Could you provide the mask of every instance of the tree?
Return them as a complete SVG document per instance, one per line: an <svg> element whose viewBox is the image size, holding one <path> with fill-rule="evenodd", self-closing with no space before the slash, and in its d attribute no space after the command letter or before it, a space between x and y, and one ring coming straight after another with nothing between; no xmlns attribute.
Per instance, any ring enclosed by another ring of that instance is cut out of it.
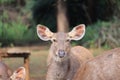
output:
<svg viewBox="0 0 120 80"><path fill-rule="evenodd" d="M98 1L94 0L66 0L67 9L68 11L67 10L68 15L67 13L69 23L71 28L74 26L79 25L77 24L83 23L87 25L90 24L94 23L99 20L105 20L107 21L111 19L112 17L113 19L115 9L118 9L118 4L116 7L117 2L120 2L119 0L96 0ZM57 14L56 9L57 3L56 1L58 0L47 0L41 1L43 0L37 0L32 10L33 10L33 18L37 24L38 23L44 24L48 26L55 31L56 31L56 27L55 27L57 24L56 19L57 21L56 12Z"/></svg>

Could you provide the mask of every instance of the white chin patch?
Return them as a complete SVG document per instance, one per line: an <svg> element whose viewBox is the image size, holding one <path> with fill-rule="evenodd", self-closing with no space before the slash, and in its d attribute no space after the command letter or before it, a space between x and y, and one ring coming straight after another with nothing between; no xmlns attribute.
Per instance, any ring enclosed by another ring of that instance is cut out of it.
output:
<svg viewBox="0 0 120 80"><path fill-rule="evenodd" d="M63 59L58 57L57 55L55 58L55 61L60 62L62 62Z"/></svg>
<svg viewBox="0 0 120 80"><path fill-rule="evenodd" d="M62 62L68 59L68 57L65 57L61 58L57 56L55 58L56 63L57 62Z"/></svg>

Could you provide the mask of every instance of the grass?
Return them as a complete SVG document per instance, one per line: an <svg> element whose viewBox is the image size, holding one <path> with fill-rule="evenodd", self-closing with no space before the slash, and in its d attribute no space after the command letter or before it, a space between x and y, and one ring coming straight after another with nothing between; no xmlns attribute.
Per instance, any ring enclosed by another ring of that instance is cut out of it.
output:
<svg viewBox="0 0 120 80"><path fill-rule="evenodd" d="M42 50L40 51L33 51L31 56L30 59L31 63L30 61L30 65L31 69L30 67L31 74L31 78L32 77L42 76L40 77L45 76L47 67L46 66L46 60L48 52L48 50Z"/></svg>

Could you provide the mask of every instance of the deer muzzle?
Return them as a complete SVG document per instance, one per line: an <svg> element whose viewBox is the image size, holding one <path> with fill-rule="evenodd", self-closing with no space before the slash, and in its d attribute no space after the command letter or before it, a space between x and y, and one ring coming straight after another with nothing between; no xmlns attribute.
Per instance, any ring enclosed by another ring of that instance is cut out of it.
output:
<svg viewBox="0 0 120 80"><path fill-rule="evenodd" d="M58 56L61 58L63 58L65 55L65 51L63 50L59 50L58 52Z"/></svg>

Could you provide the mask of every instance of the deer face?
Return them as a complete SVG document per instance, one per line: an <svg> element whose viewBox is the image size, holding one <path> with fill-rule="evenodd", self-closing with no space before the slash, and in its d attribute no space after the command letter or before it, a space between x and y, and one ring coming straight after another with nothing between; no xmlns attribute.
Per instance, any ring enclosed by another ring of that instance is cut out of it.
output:
<svg viewBox="0 0 120 80"><path fill-rule="evenodd" d="M66 33L62 32L58 32L57 34L56 32L52 38L52 45L51 46L53 50L52 49L52 53L54 53L54 55L58 60L58 58L63 59L61 58L67 57L70 50L70 40L68 39L68 35Z"/></svg>
<svg viewBox="0 0 120 80"><path fill-rule="evenodd" d="M70 51L71 47L70 49L71 45L70 47L70 41L73 40L79 40L84 36L85 32L85 26L86 25L82 24L80 25L79 25L74 28L73 29L73 30L68 33L62 32L55 33L51 32L48 28L42 25L38 25L37 28L37 33L40 39L44 40L45 41L51 40L52 42L52 46L51 44L52 50L52 52L54 56L56 59L56 60L61 59L63 59L69 56Z"/></svg>

